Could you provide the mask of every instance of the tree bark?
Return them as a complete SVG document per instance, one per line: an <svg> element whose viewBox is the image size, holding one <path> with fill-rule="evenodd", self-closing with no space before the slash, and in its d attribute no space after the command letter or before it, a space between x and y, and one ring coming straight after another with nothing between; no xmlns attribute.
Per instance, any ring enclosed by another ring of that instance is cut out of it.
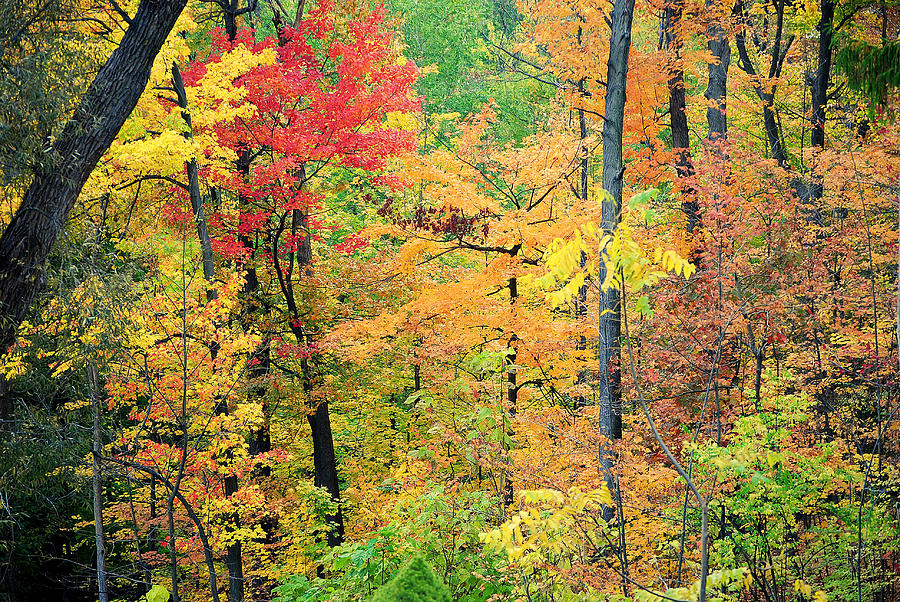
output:
<svg viewBox="0 0 900 602"><path fill-rule="evenodd" d="M662 22L662 46L671 53L668 82L670 123L676 172L679 179L686 180L694 174L690 151L690 142L686 109L686 99L683 70L681 66L681 42L678 36L677 27L681 20L683 11L682 0L672 0L665 6ZM700 222L699 205L689 184L684 184L682 208L687 218L687 231L692 233Z"/></svg>
<svg viewBox="0 0 900 602"><path fill-rule="evenodd" d="M195 157L186 163L189 185L189 194L197 230L198 237L201 247L202 266L204 278L211 285L215 278L215 264L212 246L204 211L203 197L200 190L198 164ZM184 135L186 139L193 140L193 130L191 116L188 108L186 92L181 74L177 64L173 62L171 69L173 85L181 112L182 118L188 128ZM207 300L211 301L218 298L217 290L211 286L207 290Z"/></svg>
<svg viewBox="0 0 900 602"><path fill-rule="evenodd" d="M810 141L814 151L819 151L825 149L825 136L826 106L828 98L832 61L832 47L834 39L834 32L835 0L821 0L820 6L821 10L820 19L817 25L819 32L818 58L816 74L812 83L811 100L812 108ZM818 174L812 173L804 200L808 199L810 206L809 210L810 218L814 223L822 224L822 217L818 202L822 197L824 192L823 178Z"/></svg>
<svg viewBox="0 0 900 602"><path fill-rule="evenodd" d="M671 53L669 60L669 77L668 81L670 120L673 142L672 146L676 154L676 169L679 177L689 177L692 171L690 160L690 145L688 125L686 111L686 101L683 70L681 66L681 43L678 37L677 29L682 17L682 0L672 0L665 7L663 17L663 48Z"/></svg>
<svg viewBox="0 0 900 602"><path fill-rule="evenodd" d="M608 62L606 99L602 141L603 157L602 182L606 194L602 202L602 217L601 226L605 234L614 234L621 220L624 169L622 145L628 64L631 41L631 31L635 0L615 0L612 13L610 51ZM621 407L620 337L621 333L621 293L617 288L611 287L600 294L599 337L599 368L598 393L601 410L599 430L610 441L620 439L622 434ZM611 450L600 447L599 454L609 487L612 492L615 486L611 471L613 462ZM606 269L605 262L601 262L599 282L604 282Z"/></svg>
<svg viewBox="0 0 900 602"><path fill-rule="evenodd" d="M586 203L588 199L589 175L589 154L586 141L589 134L586 114L583 107L579 105L578 112L580 148L581 155L579 169L579 186L576 196ZM582 326L586 323L588 312L587 297L590 283L586 282L579 289L578 294L575 299L575 317L578 324ZM576 379L577 385L584 387L588 382L589 373L586 365L578 370ZM577 411L588 403L583 393L579 393L574 400L573 409ZM576 342L576 351L581 352L587 350L587 337L581 333ZM578 89L581 102L586 100L585 78L581 78L578 83ZM580 48L583 47L583 29L579 26L577 40ZM579 265L584 269L587 259L586 254L582 252Z"/></svg>
<svg viewBox="0 0 900 602"><path fill-rule="evenodd" d="M508 342L506 365L507 370L506 387L506 409L508 413L509 423L506 427L506 434L511 441L514 434L512 423L517 413L517 400L519 387L517 380L517 369L516 365L517 356L516 343L519 339L516 334L512 333ZM511 471L507 470L504 476L504 488L503 499L505 507L509 507L514 501L514 490ZM518 282L516 277L511 277L508 282L510 294L510 303L514 308L518 298ZM511 446L503 444L504 451L508 454Z"/></svg>
<svg viewBox="0 0 900 602"><path fill-rule="evenodd" d="M721 23L721 18L717 16L711 16L707 31L708 42L707 47L714 60L708 64L708 85L704 96L710 104L707 109L708 134L707 139L712 142L723 141L727 138L727 75L730 64L731 52L730 44ZM714 0L707 0L706 4L707 12L714 8Z"/></svg>
<svg viewBox="0 0 900 602"><path fill-rule="evenodd" d="M307 414L313 441L314 471L314 485L327 489L332 500L337 506L337 511L325 517L332 526L328 532L327 540L330 547L340 545L344 539L344 527L340 496L340 488L328 404L327 400L313 401L313 366L307 356L301 359L301 375L303 388L312 413ZM280 288L291 317L289 327L299 345L308 344L311 338L302 325L295 297L293 262L296 258L297 270L300 278L312 276L312 252L309 228L309 208L305 210L294 210L291 215L291 231L293 236L303 236L287 274L281 269L278 257L278 244L281 230L275 235L272 249L273 259ZM306 179L305 171L301 166L300 172L301 188Z"/></svg>
<svg viewBox="0 0 900 602"><path fill-rule="evenodd" d="M44 283L44 263L85 183L102 155L107 149L134 108L149 79L152 63L185 5L187 0L142 0L119 46L100 70L52 148L48 164L39 166L19 208L0 238L0 354L4 354L15 341L16 331Z"/></svg>
<svg viewBox="0 0 900 602"><path fill-rule="evenodd" d="M834 35L833 23L835 11L835 0L821 0L821 15L817 28L820 34L818 50L818 64L811 95L812 105L812 120L811 143L813 147L824 148L825 142L825 128L827 93L830 81L832 58L832 47ZM817 186L819 196L821 196L821 187Z"/></svg>
<svg viewBox="0 0 900 602"><path fill-rule="evenodd" d="M764 129L771 154L781 167L788 167L788 159L782 140L781 132L774 110L775 85L764 85L756 69L753 65L746 47L746 35L743 29L739 29L734 39L738 50L741 68L753 78L753 87L761 102L762 108ZM776 0L776 32L772 46L768 77L769 80L780 77L784 60L795 36L791 35L782 43L783 33L785 0ZM746 22L746 17L743 0L740 1L739 6L742 17ZM743 27L749 26L745 22Z"/></svg>
<svg viewBox="0 0 900 602"><path fill-rule="evenodd" d="M98 602L109 602L109 595L106 565L106 544L103 517L103 492L101 459L102 455L102 443L99 399L97 394L98 386L98 378L96 366L90 365L88 370L93 416L93 452L92 475L93 497L93 511L95 526L96 567L98 583Z"/></svg>
<svg viewBox="0 0 900 602"><path fill-rule="evenodd" d="M185 164L189 180L189 194L201 249L203 274L207 284L207 300L212 301L218 298L217 289L212 285L215 278L215 265L211 241L204 212L203 198L200 191L197 159L193 158ZM237 540L227 546L226 555L226 565L229 577L229 602L244 602L244 581L242 561L242 542ZM173 86L175 90L182 117L188 127L185 136L189 140L193 138L192 120L188 109L186 92L181 74L177 64L173 63L171 69ZM233 473L224 477L224 491L226 498L237 493L239 486L238 479ZM228 519L235 531L240 528L240 519L235 511ZM216 407L216 413L228 414L229 408L226 401L221 400ZM218 350L218 345L214 343L212 347L212 359L215 360ZM230 450L226 455L231 456Z"/></svg>
<svg viewBox="0 0 900 602"><path fill-rule="evenodd" d="M328 515L327 519L331 524L327 537L329 547L336 547L344 541L344 528L342 510L340 503L340 491L329 411L327 401L323 401L317 405L314 413L307 416L312 433L314 465L314 485L326 489L337 506L337 512ZM308 386L304 382L304 390Z"/></svg>
<svg viewBox="0 0 900 602"><path fill-rule="evenodd" d="M229 580L229 602L244 602L244 580L242 560L242 542L238 539L228 546L226 552L226 563ZM238 492L238 477L232 473L224 477L224 492L227 499ZM232 525L235 529L240 529L240 519L236 511L229 517Z"/></svg>

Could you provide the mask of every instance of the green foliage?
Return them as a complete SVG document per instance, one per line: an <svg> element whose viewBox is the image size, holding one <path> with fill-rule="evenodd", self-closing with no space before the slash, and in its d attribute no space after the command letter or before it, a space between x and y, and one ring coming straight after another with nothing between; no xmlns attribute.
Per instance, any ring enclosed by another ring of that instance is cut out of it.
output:
<svg viewBox="0 0 900 602"><path fill-rule="evenodd" d="M489 8L486 2L477 0L428 0L424 1L408 0L393 0L388 4L392 12L404 19L403 31L407 56L421 67L440 65L436 70L425 75L419 85L419 90L425 97L430 112L453 111L466 115L487 99L471 76L481 62L489 57L481 38L489 29L490 17Z"/></svg>
<svg viewBox="0 0 900 602"><path fill-rule="evenodd" d="M276 590L280 602L306 602L314 600L330 600L334 602L365 599L387 583L393 574L412 553L421 554L448 587L453 600L474 602L485 600L495 595L505 596L513 588L504 569L507 564L504 555L485 549L479 539L480 534L499 519L497 499L479 491L466 491L435 484L418 497L397 503L392 513L395 518L364 541L348 542L329 552L329 577L310 579L302 575L288 577Z"/></svg>
<svg viewBox="0 0 900 602"><path fill-rule="evenodd" d="M708 602L723 602L727 600L737 600L743 586L749 583L747 569L743 568L717 570L709 574L706 578ZM634 602L660 602L673 599L685 602L700 602L700 583L699 579L688 587L675 588L669 589L663 594L658 594L648 591L639 590L633 597Z"/></svg>
<svg viewBox="0 0 900 602"><path fill-rule="evenodd" d="M92 554L91 533L83 526L90 515L89 484L81 471L90 445L90 433L79 426L89 417L86 409L64 410L69 402L84 398L84 383L68 377L52 378L50 367L32 366L27 379L21 378L13 382L0 403L10 404L15 411L1 417L0 430L0 572L4 577L0 587L14 587L26 600L53 585L50 576L74 589L88 584ZM87 568L82 572L65 566L63 570L47 556L63 556L63 550L69 550L69 559Z"/></svg>
<svg viewBox="0 0 900 602"><path fill-rule="evenodd" d="M163 586L157 584L152 586L150 590L145 595L146 602L168 602L170 598L170 592Z"/></svg>
<svg viewBox="0 0 900 602"><path fill-rule="evenodd" d="M862 93L869 100L871 112L877 106L883 105L891 92L900 86L900 42L893 40L878 46L865 42L854 41L841 48L835 58L835 66L847 76L847 83L850 88Z"/></svg>
<svg viewBox="0 0 900 602"><path fill-rule="evenodd" d="M485 102L494 101L505 118L497 124L498 135L504 139L519 139L533 131L533 124L539 121L538 116L549 97L549 92L533 82L523 81L513 71L500 48L515 37L521 17L512 0L390 0L388 9L403 20L403 36L406 46L405 55L425 70L417 89L425 98L426 119L432 127L448 127L449 123L430 119L429 115L453 113L465 116L477 111Z"/></svg>
<svg viewBox="0 0 900 602"><path fill-rule="evenodd" d="M388 583L380 589L372 599L373 602L450 602L450 593L446 585L436 578L430 566L420 556L416 556L407 564L400 568Z"/></svg>
<svg viewBox="0 0 900 602"><path fill-rule="evenodd" d="M0 4L0 87L0 173L6 183L22 177L36 164L47 159L45 155L47 136L54 134L72 109L79 93L87 84L83 74L92 72L94 58L85 37L79 33L75 24L81 16L77 3L66 0L50 2L3 0Z"/></svg>
<svg viewBox="0 0 900 602"><path fill-rule="evenodd" d="M765 375L762 412L738 418L725 447L712 443L685 446L684 453L693 453L697 478L720 483L720 492L710 499L710 517L717 517L711 536L714 542L711 563L721 566L746 566L760 588L788 593L798 580L821 600L828 593L842 592L849 596L853 577L841 572L855 548L855 535L845 527L856 522L857 507L849 504L844 492L856 490L864 478L857 465L844 461L840 442L816 442L807 431L814 403L804 392L790 393L785 391L790 374L783 372L780 379L770 372ZM896 535L896 526L872 517L866 519L866 546L878 546L878 542Z"/></svg>

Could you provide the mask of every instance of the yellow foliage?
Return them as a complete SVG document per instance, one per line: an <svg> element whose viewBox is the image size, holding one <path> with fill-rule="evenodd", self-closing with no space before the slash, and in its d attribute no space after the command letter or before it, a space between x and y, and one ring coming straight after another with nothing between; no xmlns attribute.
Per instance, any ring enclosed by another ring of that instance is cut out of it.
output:
<svg viewBox="0 0 900 602"><path fill-rule="evenodd" d="M604 483L600 489L584 492L578 487L571 488L565 493L553 489L529 490L518 492L522 508L496 529L482 534L481 539L487 545L506 552L511 562L523 563L530 565L541 562L547 555L556 556L578 547L582 539L576 533L579 520L590 514L594 515L603 506L611 506L613 502L610 492Z"/></svg>
<svg viewBox="0 0 900 602"><path fill-rule="evenodd" d="M628 220L623 220L613 232L603 232L595 222L589 222L578 227L568 239L556 239L548 245L543 260L548 272L534 280L537 285L546 289L553 289L545 295L553 308L568 302L576 296L588 278L597 279L600 273L604 273L604 279L600 284L603 289L628 287L635 292L657 283L672 273L689 279L696 271L696 267L673 250L658 247L648 250L643 248L636 240ZM642 193L633 197L628 206L635 205L635 200L649 193ZM604 270L600 270L601 260ZM635 211L630 208L625 211Z"/></svg>

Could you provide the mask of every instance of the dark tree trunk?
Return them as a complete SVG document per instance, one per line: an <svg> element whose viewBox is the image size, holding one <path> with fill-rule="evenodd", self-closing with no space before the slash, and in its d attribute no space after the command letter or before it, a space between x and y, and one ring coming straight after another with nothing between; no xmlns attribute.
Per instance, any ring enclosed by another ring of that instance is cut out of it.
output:
<svg viewBox="0 0 900 602"><path fill-rule="evenodd" d="M225 563L228 571L229 591L228 598L229 602L243 602L244 596L244 582L242 562L242 542L237 540L227 546ZM239 487L238 477L232 473L225 476L223 480L225 498L229 498L237 492ZM226 523L226 529L237 531L240 527L240 518L237 512L233 512L225 517ZM222 399L218 403L215 410L216 415L229 415L229 408L226 400ZM225 460L229 461L234 457L230 448L225 454Z"/></svg>
<svg viewBox="0 0 900 602"><path fill-rule="evenodd" d="M209 285L207 289L207 299L211 301L218 298L217 290L213 285L215 277L215 266L211 240L205 219L203 198L200 191L198 165L196 159L191 159L186 165L189 182L189 194L201 249L204 278ZM244 602L244 581L242 563L242 542L238 540L227 546L226 561L229 577L229 602ZM182 117L187 127L185 135L189 140L193 138L192 120L188 109L187 98L181 74L177 64L173 63L171 69L173 86L175 90ZM236 493L239 487L238 479L233 473L224 477L224 492L227 498ZM236 530L240 528L240 519L236 512L228 518L232 528ZM228 404L222 400L216 408L218 412L228 414ZM218 351L218 344L213 344L212 357L214 361ZM228 451L227 456L233 455Z"/></svg>
<svg viewBox="0 0 900 602"><path fill-rule="evenodd" d="M242 562L242 544L239 539L227 547L226 558L226 564L228 572L229 582L229 602L243 602L244 598L244 580ZM224 492L227 499L238 491L238 479L233 473L224 477ZM236 512L229 518L233 528L240 529L240 520Z"/></svg>
<svg viewBox="0 0 900 602"><path fill-rule="evenodd" d="M314 464L314 485L327 489L332 500L337 506L336 512L326 517L331 526L328 532L328 543L331 548L340 545L344 539L344 527L340 496L339 478L327 400L313 401L313 366L308 358L301 358L302 386L313 413L306 415L312 432ZM294 210L291 216L291 235L303 237L296 253L297 272L300 278L311 276L312 270L312 253L308 211ZM296 339L297 343L302 345L310 343L310 336L301 324L301 315L297 306L293 285L293 269L285 276L278 261L276 247L272 247L279 284L291 317L290 328ZM301 167L299 175L301 182L305 182L306 176L305 170ZM276 244L280 236L280 232L275 238Z"/></svg>
<svg viewBox="0 0 900 602"><path fill-rule="evenodd" d="M812 89L812 119L811 144L815 147L824 148L825 142L825 127L827 94L830 80L832 57L832 47L834 35L833 23L835 11L835 0L821 0L821 15L817 28L820 34L818 52L818 65ZM821 196L821 186L816 186L818 196Z"/></svg>
<svg viewBox="0 0 900 602"><path fill-rule="evenodd" d="M738 50L741 68L753 78L753 87L761 102L762 108L764 129L771 154L781 167L788 167L788 160L774 108L775 90L774 85L766 85L762 82L758 73L751 60L746 47L746 32L741 27L735 37L735 42ZM783 44L785 0L776 0L776 30L771 52L768 76L770 80L780 76L783 64L794 38L791 34ZM746 28L746 13L742 0L738 5Z"/></svg>
<svg viewBox="0 0 900 602"><path fill-rule="evenodd" d="M16 331L44 283L44 263L85 183L102 155L107 149L134 108L148 81L152 64L168 34L186 4L186 0L142 0L119 46L100 70L51 150L48 164L38 168L20 206L0 239L0 354L5 353L15 340Z"/></svg>
<svg viewBox="0 0 900 602"><path fill-rule="evenodd" d="M707 139L711 141L724 141L727 137L727 77L731 54L731 47L721 23L721 17L712 15L707 30L708 42L707 46L710 53L714 57L714 61L708 64L708 85L704 96L711 103L707 110L708 133ZM706 7L708 11L714 7L713 0L707 0Z"/></svg>
<svg viewBox="0 0 900 602"><path fill-rule="evenodd" d="M680 63L681 59L681 43L678 37L677 29L682 17L682 9L681 0L675 0L666 5L663 17L663 47L671 53L670 60L668 85L669 97L670 123L676 157L676 167L679 177L687 177L691 175L692 169L690 158L690 143L687 116L685 111L686 107L686 101L683 70Z"/></svg>
<svg viewBox="0 0 900 602"><path fill-rule="evenodd" d="M196 224L198 239L201 245L202 267L205 280L212 285L215 278L215 264L211 241L205 217L203 197L200 190L198 162L192 158L186 165L188 180L189 195ZM182 117L187 127L184 136L189 140L193 140L193 130L191 116L188 108L187 97L179 67L174 61L171 68L173 86L181 112ZM218 298L217 290L213 286L209 286L207 290L207 299L210 301Z"/></svg>
<svg viewBox="0 0 900 602"><path fill-rule="evenodd" d="M314 465L314 485L326 489L334 502L338 504L336 513L326 516L331 525L327 535L329 547L334 547L341 544L344 539L344 528L342 512L340 504L340 491L329 411L327 401L323 401L317 405L314 413L307 415L312 434Z"/></svg>
<svg viewBox="0 0 900 602"><path fill-rule="evenodd" d="M261 400L262 411L264 418L263 424L252 433L249 448L250 456L257 456L271 451L270 409L264 398L267 387L263 384L256 384L250 394ZM268 375L271 369L271 361L269 341L265 339L252 355L258 361L248 369L249 381L257 383ZM259 470L259 476L268 477L271 473L269 467L265 466Z"/></svg>
<svg viewBox="0 0 900 602"><path fill-rule="evenodd" d="M271 373L270 337L264 334L263 340L251 355L248 370L248 378L251 384L248 396L249 401L260 400L263 417L263 423L251 435L249 450L251 455L256 456L271 451L270 408L265 400L266 386L264 379ZM262 304L259 294L260 285L256 268L249 261L246 266L246 275L242 290L247 308L244 320L244 328L249 328L255 314ZM236 168L245 180L249 177L250 161L250 152L243 151L236 162ZM252 250L255 245L248 235L241 234L238 239L246 248ZM268 477L271 471L267 466L259 470L259 476ZM242 197L238 201L241 207L249 206L248 200Z"/></svg>
<svg viewBox="0 0 900 602"><path fill-rule="evenodd" d="M237 35L237 17L251 12L256 10L257 4L257 0L251 0L246 7L240 7L240 0L226 0L222 2L217 2L223 10L225 30L229 40L234 41Z"/></svg>
<svg viewBox="0 0 900 602"><path fill-rule="evenodd" d="M606 100L602 141L603 157L602 181L604 190L608 193L602 201L602 228L605 234L613 234L621 221L624 167L622 146L628 63L631 41L631 31L635 0L615 0L612 12L610 50L608 62ZM612 287L600 294L599 337L599 368L598 393L601 410L599 427L601 434L611 441L620 439L622 434L621 405L620 339L621 331L621 294L617 288ZM612 492L616 487L611 472L613 461L611 450L601 447L599 454L609 488ZM601 261L600 283L605 280L605 264Z"/></svg>
<svg viewBox="0 0 900 602"><path fill-rule="evenodd" d="M516 343L519 339L514 332L508 342L507 370L506 399L507 409L510 421L506 429L506 434L511 440L514 433L512 423L517 413L517 399L519 387L517 381L517 369L515 365L517 358ZM514 489L511 474L508 470L505 476L503 500L506 507L510 506L514 500ZM518 298L518 286L517 277L509 278L510 303L514 306ZM504 446L505 451L509 453L509 448Z"/></svg>
<svg viewBox="0 0 900 602"><path fill-rule="evenodd" d="M679 179L685 180L694 175L690 152L690 143L686 107L686 100L683 70L681 66L681 42L678 36L677 28L681 20L683 11L681 0L673 0L665 6L662 22L662 45L670 54L669 77L668 81L670 124L672 133L676 172ZM682 209L687 217L687 231L692 233L700 222L699 205L690 186L686 185L683 195Z"/></svg>
<svg viewBox="0 0 900 602"><path fill-rule="evenodd" d="M586 117L584 109L579 109L579 133L582 146L581 151L583 155L580 165L580 184L578 192L580 200L587 202L588 197L588 187L589 173L588 150L585 142L588 136L588 130ZM578 292L575 302L575 311L576 319L580 325L584 325L587 320L588 311L587 298L590 283L585 282ZM577 378L577 384L584 387L588 382L588 370L586 366L578 371ZM585 351L587 347L587 337L583 334L578 337L576 344L576 351ZM587 405L587 400L583 393L579 393L575 400L574 405L576 410ZM586 255L582 252L580 262L582 269L586 264ZM579 89L584 95L584 80L579 81Z"/></svg>
<svg viewBox="0 0 900 602"><path fill-rule="evenodd" d="M106 564L106 540L104 530L103 507L103 492L102 469L101 461L103 449L100 413L100 401L98 397L98 376L96 366L91 365L88 369L93 418L93 450L92 475L93 497L93 511L95 526L96 567L99 602L109 602L109 594Z"/></svg>
<svg viewBox="0 0 900 602"><path fill-rule="evenodd" d="M580 178L577 196L584 202L588 201L589 174L589 153L586 141L589 134L586 114L584 108L579 107L578 112L580 148L581 157L580 162ZM588 313L587 298L590 283L585 282L579 289L575 302L575 318L582 327L586 322ZM577 372L577 384L583 388L588 382L588 370L586 365ZM587 337L582 333L576 342L576 351L582 352L587 349ZM578 410L588 403L583 393L579 393L574 401L573 409ZM582 103L586 99L585 78L581 78L578 83L578 88ZM579 25L578 32L578 40L579 47L583 47L583 30ZM582 270L586 264L586 254L582 252L580 260Z"/></svg>

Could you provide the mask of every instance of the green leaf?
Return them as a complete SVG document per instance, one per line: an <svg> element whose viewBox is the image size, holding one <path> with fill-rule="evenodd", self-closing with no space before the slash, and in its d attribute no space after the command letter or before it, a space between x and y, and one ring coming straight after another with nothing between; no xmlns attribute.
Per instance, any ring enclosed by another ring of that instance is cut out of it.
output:
<svg viewBox="0 0 900 602"><path fill-rule="evenodd" d="M166 588L160 585L153 585L150 590L145 595L147 602L168 602L170 598L170 593Z"/></svg>
<svg viewBox="0 0 900 602"><path fill-rule="evenodd" d="M636 208L647 205L652 200L656 198L660 191L656 188L652 188L633 195L628 201L628 206L631 208Z"/></svg>
<svg viewBox="0 0 900 602"><path fill-rule="evenodd" d="M637 299L635 307L638 312L643 316L649 318L653 316L653 311L650 305L648 297L645 295Z"/></svg>

